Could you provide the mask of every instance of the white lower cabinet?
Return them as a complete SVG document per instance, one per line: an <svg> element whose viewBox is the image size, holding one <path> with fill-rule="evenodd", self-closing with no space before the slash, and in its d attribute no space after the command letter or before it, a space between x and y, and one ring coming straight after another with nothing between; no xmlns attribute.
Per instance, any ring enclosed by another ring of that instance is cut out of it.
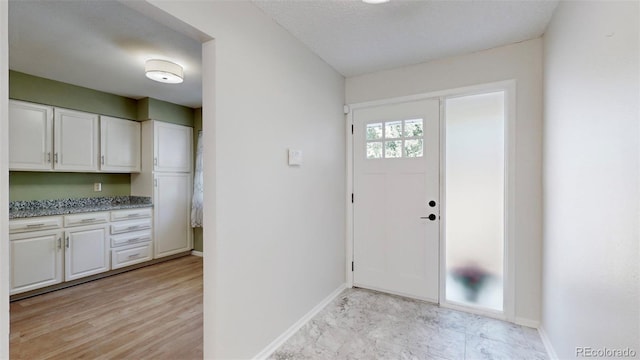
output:
<svg viewBox="0 0 640 360"><path fill-rule="evenodd" d="M191 194L191 187L192 177L190 173L156 173L155 178L154 205L155 231L154 237L155 249L154 259L186 251L192 250L192 230L190 226Z"/></svg>
<svg viewBox="0 0 640 360"><path fill-rule="evenodd" d="M13 295L73 280L119 268L152 260L153 252L152 208L117 210L109 212L101 212L85 213L61 216L51 216L10 220L9 224L10 234L10 294Z"/></svg>
<svg viewBox="0 0 640 360"><path fill-rule="evenodd" d="M29 232L10 235L10 294L14 294L28 291L60 283L63 281L63 251L62 246L63 232L61 229L53 230Z"/></svg>
<svg viewBox="0 0 640 360"><path fill-rule="evenodd" d="M152 226L152 209L144 208L146 209L112 211L111 215L111 245L111 268L115 269L148 261L153 259Z"/></svg>
<svg viewBox="0 0 640 360"><path fill-rule="evenodd" d="M111 257L112 263L112 268L115 269L139 263L151 260L153 258L151 242L144 243L112 249Z"/></svg>
<svg viewBox="0 0 640 360"><path fill-rule="evenodd" d="M109 245L107 235L108 225L94 225L70 229L65 232L65 280L69 281L103 272L110 270Z"/></svg>

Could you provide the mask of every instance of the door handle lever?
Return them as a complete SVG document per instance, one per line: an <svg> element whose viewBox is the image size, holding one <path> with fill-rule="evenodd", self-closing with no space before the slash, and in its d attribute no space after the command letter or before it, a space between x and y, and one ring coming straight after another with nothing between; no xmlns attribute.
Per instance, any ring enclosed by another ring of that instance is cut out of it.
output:
<svg viewBox="0 0 640 360"><path fill-rule="evenodd" d="M431 214L428 216L424 216L419 218L422 219L427 219L433 221L437 219L435 218L437 218L435 214Z"/></svg>

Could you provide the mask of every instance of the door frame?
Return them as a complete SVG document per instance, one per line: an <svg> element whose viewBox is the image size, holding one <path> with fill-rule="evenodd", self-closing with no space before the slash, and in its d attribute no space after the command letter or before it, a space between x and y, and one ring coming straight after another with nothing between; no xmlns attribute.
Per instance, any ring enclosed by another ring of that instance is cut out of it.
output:
<svg viewBox="0 0 640 360"><path fill-rule="evenodd" d="M513 243L515 231L515 149L516 139L515 135L516 121L516 79L474 85L419 94L348 104L344 107L345 121L346 153L346 191L345 198L346 214L345 239L345 263L346 283L347 287L353 287L353 277L352 266L354 255L354 236L352 195L354 191L353 144L353 110L370 107L388 105L436 98L440 100L440 205L439 276L439 302L440 306L483 315L513 322L515 321L515 247ZM496 312L448 303L445 296L446 258L445 254L446 242L445 226L446 222L446 200L445 196L446 188L445 166L446 154L446 128L444 106L444 100L448 97L453 97L487 93L496 91L505 91L505 116L504 199L505 203L504 234L504 303L503 312Z"/></svg>

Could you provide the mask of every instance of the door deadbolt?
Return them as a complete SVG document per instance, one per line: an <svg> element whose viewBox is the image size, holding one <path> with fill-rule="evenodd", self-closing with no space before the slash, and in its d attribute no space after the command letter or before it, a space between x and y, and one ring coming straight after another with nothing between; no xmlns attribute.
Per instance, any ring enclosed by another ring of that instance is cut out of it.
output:
<svg viewBox="0 0 640 360"><path fill-rule="evenodd" d="M428 205L431 207L435 207L436 206L436 202L434 200L430 200L432 201L429 201Z"/></svg>

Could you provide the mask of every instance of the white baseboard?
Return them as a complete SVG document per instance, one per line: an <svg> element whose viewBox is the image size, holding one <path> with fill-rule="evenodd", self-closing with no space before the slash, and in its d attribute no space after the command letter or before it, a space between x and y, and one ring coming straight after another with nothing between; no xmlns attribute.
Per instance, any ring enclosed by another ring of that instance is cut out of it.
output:
<svg viewBox="0 0 640 360"><path fill-rule="evenodd" d="M544 346L545 346L548 355L551 360L557 360L559 359L557 353L556 353L546 332L543 327L544 326L538 326L538 331Z"/></svg>
<svg viewBox="0 0 640 360"><path fill-rule="evenodd" d="M192 250L191 253L191 255L202 257L203 257L203 252L194 250Z"/></svg>
<svg viewBox="0 0 640 360"><path fill-rule="evenodd" d="M519 325L536 329L538 329L540 325L539 321L526 318L516 317L514 322Z"/></svg>
<svg viewBox="0 0 640 360"><path fill-rule="evenodd" d="M301 318L259 353L253 357L254 360L259 360L266 359L283 344L318 313L330 303L346 288L346 284L342 284L323 300Z"/></svg>

